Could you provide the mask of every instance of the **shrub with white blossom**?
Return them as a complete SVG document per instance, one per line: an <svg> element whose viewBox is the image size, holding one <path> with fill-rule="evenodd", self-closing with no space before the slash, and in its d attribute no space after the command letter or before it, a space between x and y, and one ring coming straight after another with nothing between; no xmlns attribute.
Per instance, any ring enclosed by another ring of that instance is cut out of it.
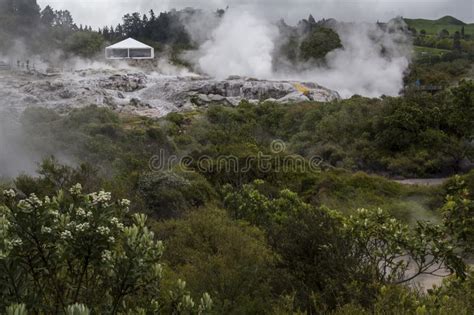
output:
<svg viewBox="0 0 474 315"><path fill-rule="evenodd" d="M4 191L5 204L0 205L0 312L27 313L62 314L107 314L130 313L139 314L158 313L163 309L170 309L171 305L165 305L160 290L163 268L160 262L164 248L162 242L155 240L154 234L146 226L147 218L144 214L127 215L130 204L129 200L113 201L110 193L103 192L83 194L81 185L75 185L69 192L71 197L67 199L61 190L56 196L40 199L33 194L25 199L18 200L14 190ZM198 304L186 293L182 282L177 290L169 295L177 302L173 311L177 314L203 314L210 308L212 301L206 293Z"/></svg>

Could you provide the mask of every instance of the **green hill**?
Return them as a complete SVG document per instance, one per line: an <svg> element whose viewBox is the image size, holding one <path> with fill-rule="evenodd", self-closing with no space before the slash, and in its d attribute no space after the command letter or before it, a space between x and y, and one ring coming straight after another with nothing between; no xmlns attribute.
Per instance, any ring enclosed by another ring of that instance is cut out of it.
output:
<svg viewBox="0 0 474 315"><path fill-rule="evenodd" d="M435 21L436 24L445 25L465 25L467 24L462 21L461 21L451 16L445 16Z"/></svg>
<svg viewBox="0 0 474 315"><path fill-rule="evenodd" d="M436 20L420 19L404 19L407 24L418 31L425 30L429 34L438 34L442 29L446 29L451 35L457 31L461 31L461 29L464 25L465 30L465 34L474 35L474 24L468 24L451 16L446 16Z"/></svg>

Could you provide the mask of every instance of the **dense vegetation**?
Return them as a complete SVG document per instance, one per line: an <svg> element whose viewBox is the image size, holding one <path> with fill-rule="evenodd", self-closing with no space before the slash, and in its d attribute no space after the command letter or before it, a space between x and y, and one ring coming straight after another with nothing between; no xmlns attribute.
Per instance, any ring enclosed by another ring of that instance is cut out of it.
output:
<svg viewBox="0 0 474 315"><path fill-rule="evenodd" d="M423 30L430 35L436 35L440 33L444 29L453 34L457 31L461 31L464 27L464 34L468 36L474 35L474 24L468 24L455 18L451 16L446 16L437 20L417 19L404 19L407 24L411 27L419 32Z"/></svg>
<svg viewBox="0 0 474 315"><path fill-rule="evenodd" d="M425 59L425 63L428 62L432 64L438 62L446 55L443 61L451 61L454 59L464 58L474 60L474 24L467 24L450 16L446 16L438 20L410 19L404 19L410 30L414 39L414 44L416 45L418 58Z"/></svg>
<svg viewBox="0 0 474 315"><path fill-rule="evenodd" d="M13 54L18 58L24 58L30 54L36 54L41 53L50 54L56 50L62 50L67 54L78 55L86 57L91 57L97 53L102 47L104 42L103 38L89 26L77 26L74 22L70 12L66 10L53 10L49 5L42 10L37 4L36 0L0 0L0 53Z"/></svg>
<svg viewBox="0 0 474 315"><path fill-rule="evenodd" d="M329 52L342 47L341 41L338 34L332 29L327 26L325 20L317 22L311 14L308 19L301 20L295 28L288 25L282 20L278 24L280 35L278 42L277 53L275 57L274 65L277 69L286 63L290 62L290 67L293 68L299 64L323 60Z"/></svg>
<svg viewBox="0 0 474 315"><path fill-rule="evenodd" d="M221 154L235 155L241 158L269 151L270 143L275 139L283 140L290 151L309 159L315 156L321 157L325 166L396 176L434 176L454 173L462 170L467 159L472 157L471 137L474 131L474 116L471 110L474 98L472 81L463 81L459 86L434 94L414 92L402 97L387 97L380 99L370 99L357 96L330 104L306 103L290 106L273 103L265 103L255 106L244 102L238 108L227 108L223 106L211 106L203 115L206 119L194 119L194 114L171 114L167 120L156 122L138 120L142 124L151 124L151 128L134 130L132 134L125 133L122 119L111 112L91 109L73 112L65 118L54 113L31 109L25 113L23 120L30 137L34 143L39 143L42 148L48 148L42 142L43 134L52 135L51 153L58 147L62 148L73 142L75 147L67 148L74 157L87 149L90 155L86 161L96 165L107 163L123 163L115 160L117 151L129 157L130 161L124 163L127 172L133 167L144 163L143 159L149 159L151 154L158 154L160 148L166 149L167 154L205 154L216 158Z"/></svg>
<svg viewBox="0 0 474 315"><path fill-rule="evenodd" d="M117 114L106 109L94 107L74 110L65 116L41 108L26 110L21 121L31 145L44 154L57 154L75 162L76 167L66 166L53 159L44 160L36 176L23 175L4 185L6 192L2 199L2 275L21 274L23 278L2 278L2 307L40 312L67 312L69 308L86 308L93 312L155 312L231 314L254 313L285 314L302 313L434 313L455 310L463 313L472 306L472 275L463 260L472 254L473 173L463 178L454 178L443 187L433 188L403 186L383 178L361 172L420 175L453 174L460 170L460 161L471 156L473 128L473 83L468 81L436 95L418 93L397 98L370 99L359 97L328 104L283 105L268 103L253 105L243 102L236 108L215 105L197 112L171 114L159 120ZM405 285L411 278L436 271L441 263L454 274L441 288L423 294ZM143 237L141 249L156 246L156 255L145 259L141 255L153 255L153 251L124 254L132 249L129 239L136 229ZM219 167L222 156L231 156L240 162L250 162L231 169ZM282 169L278 166L289 159L306 161L297 167ZM124 276L130 288L124 291L114 287ZM45 282L41 291L30 289L36 281ZM318 157L324 161L310 168L312 157ZM274 139L287 145L275 151ZM127 263L140 269L123 271ZM407 255L412 258L405 265L399 260ZM198 162L205 155L207 168ZM151 217L146 225L141 212ZM103 188L113 194L95 193ZM110 265L99 263L112 257ZM149 282L158 275L161 279L155 283ZM121 210L124 203L131 213ZM119 302L117 309L106 308Z"/></svg>
<svg viewBox="0 0 474 315"><path fill-rule="evenodd" d="M41 107L24 111L21 122L25 142L37 156L51 156L38 165L38 172L0 181L0 269L0 314L397 314L469 314L474 307L474 275L470 266L474 249L474 173L472 169L474 129L474 81L467 80L472 62L470 52L453 47L435 57L420 55L411 66L402 96L371 99L359 96L323 104L314 102L286 105L268 102L255 105L244 101L237 108L215 104L192 112L176 113L157 119L118 114L106 108L88 107L61 114ZM53 44L74 54L90 56L107 40L116 40L130 35L157 45L193 46L181 25L175 23L183 12L174 11L154 16L127 15L121 25L96 32L74 24L67 11L55 11L48 7L40 13L35 1L0 1L0 35L7 48L14 35L31 39L32 51L46 49L33 43L47 35ZM336 34L309 18L294 28L280 25L286 32L280 47L292 62L316 60L341 44ZM440 187L403 186L386 177L431 177L453 176ZM424 292L412 284L423 275L435 275L449 273L441 286ZM459 40L430 32L415 36L437 36L437 40ZM461 42L470 40L465 32ZM11 27L22 22L25 28Z"/></svg>

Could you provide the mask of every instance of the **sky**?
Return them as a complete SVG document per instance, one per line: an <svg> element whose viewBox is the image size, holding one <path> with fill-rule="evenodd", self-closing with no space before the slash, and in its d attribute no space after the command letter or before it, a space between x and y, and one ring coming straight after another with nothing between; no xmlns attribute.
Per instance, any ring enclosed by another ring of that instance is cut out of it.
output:
<svg viewBox="0 0 474 315"><path fill-rule="evenodd" d="M152 9L159 12L174 8L179 9L187 7L191 7L214 10L227 7L252 10L256 10L272 19L283 18L292 24L302 18L306 18L310 12L316 19L329 18L334 18L345 21L386 21L396 16L401 16L409 18L422 18L435 19L449 14L468 23L474 23L474 0L347 0L37 0L41 7L50 5L57 9L68 9L72 14L77 24L83 24L95 27L107 25L115 25L121 21L121 17L126 13L137 12L145 13Z"/></svg>

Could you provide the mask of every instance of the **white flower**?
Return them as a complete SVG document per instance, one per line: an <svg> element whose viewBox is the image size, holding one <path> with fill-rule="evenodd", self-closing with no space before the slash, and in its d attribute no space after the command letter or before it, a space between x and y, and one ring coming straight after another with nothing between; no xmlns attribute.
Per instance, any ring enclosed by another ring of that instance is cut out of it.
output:
<svg viewBox="0 0 474 315"><path fill-rule="evenodd" d="M66 230L60 234L61 239L65 240L70 239L72 239L72 235L71 231L67 230Z"/></svg>
<svg viewBox="0 0 474 315"><path fill-rule="evenodd" d="M16 247L21 246L23 243L21 239L17 238L16 238L12 240L11 240L10 244L12 245L10 246Z"/></svg>
<svg viewBox="0 0 474 315"><path fill-rule="evenodd" d="M16 197L16 192L12 189L8 190L3 191L3 195L7 198L11 198L12 199Z"/></svg>
<svg viewBox="0 0 474 315"><path fill-rule="evenodd" d="M73 195L77 196L81 194L82 192L82 185L78 183L78 184L75 185L69 189L69 192Z"/></svg>
<svg viewBox="0 0 474 315"><path fill-rule="evenodd" d="M88 222L86 222L81 224L80 224L76 226L76 230L80 232L83 232L90 228L90 226Z"/></svg>
<svg viewBox="0 0 474 315"><path fill-rule="evenodd" d="M75 221L73 221L69 222L66 226L67 228L71 230L75 230L76 229L76 225L77 225Z"/></svg>
<svg viewBox="0 0 474 315"><path fill-rule="evenodd" d="M116 226L119 230L123 230L124 228L124 224L122 224L118 218L114 217L110 220L111 225L112 225Z"/></svg>
<svg viewBox="0 0 474 315"><path fill-rule="evenodd" d="M115 225L119 224L119 219L115 217L114 217L110 219L110 223L113 225Z"/></svg>
<svg viewBox="0 0 474 315"><path fill-rule="evenodd" d="M119 201L119 205L123 207L125 212L128 212L129 211L129 207L131 203L130 200L126 199L121 199L123 200Z"/></svg>
<svg viewBox="0 0 474 315"><path fill-rule="evenodd" d="M56 210L50 210L49 212L52 216L56 218L60 216L59 212Z"/></svg>
<svg viewBox="0 0 474 315"><path fill-rule="evenodd" d="M87 215L85 210L81 208L79 208L76 212L77 216L82 217L86 217L86 215Z"/></svg>
<svg viewBox="0 0 474 315"><path fill-rule="evenodd" d="M92 204L95 205L100 205L98 204L106 205L111 199L111 193L109 192L101 191L98 193L93 193L89 195L92 199Z"/></svg>
<svg viewBox="0 0 474 315"><path fill-rule="evenodd" d="M131 204L130 200L126 199L122 199L119 203L120 205L125 207L129 207Z"/></svg>
<svg viewBox="0 0 474 315"><path fill-rule="evenodd" d="M40 207L44 204L43 203L35 194L31 194L29 198L26 200L34 207Z"/></svg>
<svg viewBox="0 0 474 315"><path fill-rule="evenodd" d="M99 226L97 229L97 232L102 235L106 236L110 233L110 229L107 227L103 226Z"/></svg>
<svg viewBox="0 0 474 315"><path fill-rule="evenodd" d="M107 262L107 261L111 260L111 255L112 253L108 250L104 250L101 256L101 258L103 262Z"/></svg>
<svg viewBox="0 0 474 315"><path fill-rule="evenodd" d="M48 234L52 233L52 229L49 227L42 226L41 231L43 234Z"/></svg>
<svg viewBox="0 0 474 315"><path fill-rule="evenodd" d="M19 209L23 210L25 212L30 212L33 208L31 204L26 200L20 200L17 205Z"/></svg>
<svg viewBox="0 0 474 315"><path fill-rule="evenodd" d="M26 212L30 212L31 211L35 208L41 207L43 204L43 203L35 194L31 194L30 197L24 200L21 200L18 204L18 208Z"/></svg>
<svg viewBox="0 0 474 315"><path fill-rule="evenodd" d="M115 238L112 236L111 235L108 239L108 240L110 243L114 243L115 242Z"/></svg>

